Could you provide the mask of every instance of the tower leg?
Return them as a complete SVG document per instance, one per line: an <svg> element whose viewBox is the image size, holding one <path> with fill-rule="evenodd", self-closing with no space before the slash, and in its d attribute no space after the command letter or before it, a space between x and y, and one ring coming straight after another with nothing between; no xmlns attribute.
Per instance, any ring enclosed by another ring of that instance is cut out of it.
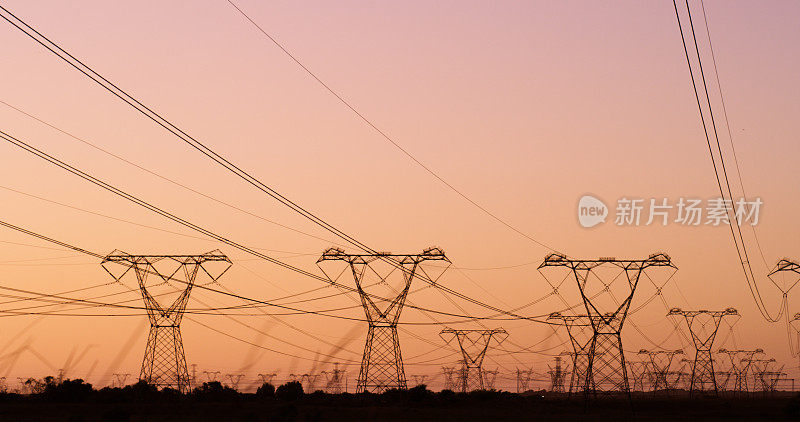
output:
<svg viewBox="0 0 800 422"><path fill-rule="evenodd" d="M357 386L357 393L366 391L380 393L390 388L407 389L407 382L404 372L399 344L399 339L396 326L378 325L370 325L368 331L361 368L359 374Z"/></svg>
<svg viewBox="0 0 800 422"><path fill-rule="evenodd" d="M184 392L188 392L189 380L180 330L180 326L151 326L139 379L161 388L168 387Z"/></svg>

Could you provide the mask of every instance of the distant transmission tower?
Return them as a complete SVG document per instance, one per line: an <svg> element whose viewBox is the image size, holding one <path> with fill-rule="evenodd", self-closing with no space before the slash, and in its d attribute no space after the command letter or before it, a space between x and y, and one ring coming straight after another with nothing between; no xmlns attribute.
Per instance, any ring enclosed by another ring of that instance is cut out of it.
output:
<svg viewBox="0 0 800 422"><path fill-rule="evenodd" d="M649 351L645 349L641 349L638 354L647 356L650 363L649 367L650 373L650 382L654 393L660 390L668 391L673 388L673 384L669 378L671 371L671 366L676 355L681 355L684 353L681 349L669 351L667 350Z"/></svg>
<svg viewBox="0 0 800 422"><path fill-rule="evenodd" d="M516 371L516 392L521 393L530 390L530 383L533 376L533 369L528 369L520 370L519 367Z"/></svg>
<svg viewBox="0 0 800 422"><path fill-rule="evenodd" d="M428 375L413 374L415 375L411 375L411 377L415 386L425 385L426 380L428 377Z"/></svg>
<svg viewBox="0 0 800 422"><path fill-rule="evenodd" d="M229 373L225 375L227 379L230 387L235 390L238 391L241 380L244 376L244 374L233 374Z"/></svg>
<svg viewBox="0 0 800 422"><path fill-rule="evenodd" d="M329 248L317 261L318 265L324 261L344 261L349 265L368 321L368 330L361 368L358 376L356 392L360 393L366 391L380 393L391 388L406 389L407 384L398 336L397 325L412 282L418 271L422 262L432 260L450 262L440 248L427 248L421 254L400 255L385 253L363 254L348 254L338 248ZM372 294L366 290L373 283L389 287L388 279L398 272L402 273L402 283L392 297ZM384 264L384 271L377 268L379 263ZM338 279L329 277L332 281Z"/></svg>
<svg viewBox="0 0 800 422"><path fill-rule="evenodd" d="M549 367L548 373L550 380L550 391L558 393L565 393L565 383L566 373L563 369L562 364L562 356L555 356L555 367Z"/></svg>
<svg viewBox="0 0 800 422"><path fill-rule="evenodd" d="M592 327L593 333L589 351L587 379L584 384L588 398L588 392L610 395L620 391L630 396L630 389L621 336L621 331L641 276L646 269L653 267L668 267L676 269L668 255L662 253L654 254L643 260L630 260L611 258L601 258L593 260L572 259L558 253L547 255L539 267L565 267L571 271L576 281ZM617 276L607 277L600 274L600 270L616 268L626 283L619 289L612 288Z"/></svg>
<svg viewBox="0 0 800 422"><path fill-rule="evenodd" d="M127 378L131 375L128 373L115 373L113 375L114 377L114 381L112 385L113 388L122 388L126 386L127 384Z"/></svg>
<svg viewBox="0 0 800 422"><path fill-rule="evenodd" d="M102 262L103 268L118 282L122 283L122 279L133 268L151 325L139 379L160 388L168 387L184 392L188 391L190 383L180 330L180 324L197 276L202 271L215 283L227 270L232 263L221 251L216 250L202 255L132 255L117 251L105 257ZM171 288L165 293L172 293L177 286L179 296L167 307L162 306L156 298L161 295L150 291L159 286Z"/></svg>
<svg viewBox="0 0 800 422"><path fill-rule="evenodd" d="M484 377L482 366L486 353L493 339L499 344L507 338L508 334L503 328L487 330L460 330L449 328L445 328L440 332L440 336L445 342L449 344L455 339L458 343L462 356L462 366L457 379L457 387L459 392L466 392L476 390L483 390L487 388Z"/></svg>
<svg viewBox="0 0 800 422"><path fill-rule="evenodd" d="M718 393L713 361L714 361L711 350L718 331L723 318L739 315L737 309L729 308L723 311L710 311L706 310L692 311L685 311L678 308L674 308L669 311L668 316L680 316L684 317L691 335L696 352L692 368L690 387L690 396L697 392L704 391L713 391L713 395Z"/></svg>
<svg viewBox="0 0 800 422"><path fill-rule="evenodd" d="M650 360L635 361L627 360L628 370L633 380L631 391L637 391L641 392L645 391L644 383L645 377L651 374L650 365Z"/></svg>
<svg viewBox="0 0 800 422"><path fill-rule="evenodd" d="M265 384L272 384L273 379L276 377L276 373L268 373L266 374L260 373L256 375L258 376L260 380L262 385Z"/></svg>
<svg viewBox="0 0 800 422"><path fill-rule="evenodd" d="M482 372L484 383L484 388L487 390L494 390L495 383L499 372L496 368L493 370L482 370Z"/></svg>
<svg viewBox="0 0 800 422"><path fill-rule="evenodd" d="M203 375L204 374L206 378L206 382L214 382L219 380L219 377L221 373L220 371L203 371Z"/></svg>
<svg viewBox="0 0 800 422"><path fill-rule="evenodd" d="M329 394L341 394L343 391L343 382L344 378L345 370L339 369L339 363L334 363L334 369L330 371L323 371L322 374L326 377L326 381L325 392Z"/></svg>
<svg viewBox="0 0 800 422"><path fill-rule="evenodd" d="M444 376L444 385L443 390L456 391L457 387L456 374L456 369L452 367L442 367L442 372Z"/></svg>
<svg viewBox="0 0 800 422"><path fill-rule="evenodd" d="M718 353L727 355L729 359L730 369L734 382L732 390L734 394L745 393L749 391L747 379L748 373L753 361L755 355L763 354L763 349L745 350L732 350L722 348L724 349L719 349Z"/></svg>
<svg viewBox="0 0 800 422"><path fill-rule="evenodd" d="M751 362L753 370L754 391L759 390L764 393L772 392L781 376L783 367L776 371L771 370L771 365L777 362L773 357L768 359L752 359Z"/></svg>
<svg viewBox="0 0 800 422"><path fill-rule="evenodd" d="M557 320L562 322L566 328L572 347L573 351L570 355L572 359L572 366L569 391L570 395L574 392L586 392L588 388L587 382L591 382L588 371L589 365L589 351L591 347L593 336L592 324L588 315L564 315L558 312L554 312L548 316L548 320Z"/></svg>
<svg viewBox="0 0 800 422"><path fill-rule="evenodd" d="M319 375L311 373L305 373L303 374L290 374L290 380L299 382L303 385L306 392L312 392L316 390L316 385Z"/></svg>

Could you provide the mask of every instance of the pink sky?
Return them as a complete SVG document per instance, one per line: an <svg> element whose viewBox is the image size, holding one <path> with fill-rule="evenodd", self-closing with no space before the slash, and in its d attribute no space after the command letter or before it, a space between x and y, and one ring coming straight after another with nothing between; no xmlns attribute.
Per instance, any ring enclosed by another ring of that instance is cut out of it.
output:
<svg viewBox="0 0 800 422"><path fill-rule="evenodd" d="M539 241L577 257L609 256L643 258L656 251L667 251L680 268L665 296L669 306L716 309L737 307L743 316L725 347L763 348L797 377L797 360L790 355L784 324L769 324L760 317L748 292L727 227L618 227L610 222L592 229L581 228L575 216L577 199L588 192L612 204L620 197L665 198L718 196L671 2L614 1L610 2L262 2L239 0L238 4L312 70L411 153L473 199ZM537 263L506 270L450 270L443 281L450 287L500 307L513 308L548 293L537 265L548 251L497 223L442 185L357 118L251 26L226 1L180 2L30 2L10 0L3 5L180 127L271 186L376 249L415 254L430 245L442 246L456 267L481 268ZM749 226L745 232L765 297L771 305L779 299L764 276L780 257L800 258L796 163L800 108L798 3L786 1L738 2L708 0L706 9L746 194L761 197L765 204L757 231L767 265L759 257ZM0 99L125 158L203 192L280 223L330 239L328 235L225 172L65 64L8 24L0 25L1 58ZM1 128L105 180L245 245L267 249L297 266L316 272L315 260L330 243L303 236L198 197L96 151L0 104ZM305 279L209 241L152 230L69 209L0 188L4 220L104 254L116 248L135 253L199 253L219 247L236 261L222 282L247 297L270 298L319 287L319 282ZM144 317L3 317L0 357L29 341L53 366L25 353L5 376L53 374L73 351L91 347L71 376L86 376L97 361L89 382L108 383L107 371L138 373L146 330ZM96 212L184 234L194 234L3 144L2 186ZM224 372L238 371L244 362L256 362L245 372L305 371L315 359L314 353L278 344L224 318L205 316L197 319L240 337L302 356L294 359L254 349L185 320L183 326L188 362ZM63 291L111 281L96 262L74 253L2 243L3 285L43 292ZM529 347L539 353L492 354L486 364L509 371L526 365L542 372L560 350L556 337L538 344L551 330L525 322L496 322L510 332L507 352ZM440 327L426 326L400 333L408 373L432 373L456 360L448 350L434 351ZM359 360L366 325L304 316L284 320L335 343L347 337L349 350L342 358ZM664 319L665 305L655 302L630 319L658 343L673 329ZM327 354L327 347L260 316L242 319L276 336ZM441 295L421 292L415 303L455 311ZM626 328L626 350L655 347L630 327ZM50 246L9 231L1 231L0 241ZM131 335L139 336L118 367L108 368ZM556 302L526 309L532 316L550 313ZM408 321L425 321L425 316L407 312ZM681 347L675 336L664 347ZM429 357L435 365L413 365ZM791 294L789 313L798 312ZM208 292L194 296L209 303ZM489 312L467 307L475 315Z"/></svg>

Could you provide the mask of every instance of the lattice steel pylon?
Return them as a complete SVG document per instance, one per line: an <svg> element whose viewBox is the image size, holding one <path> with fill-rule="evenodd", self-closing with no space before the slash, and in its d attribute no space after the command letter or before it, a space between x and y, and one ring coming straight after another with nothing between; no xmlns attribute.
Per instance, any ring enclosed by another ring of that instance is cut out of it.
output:
<svg viewBox="0 0 800 422"><path fill-rule="evenodd" d="M190 387L190 378L188 373L180 329L180 324L188 302L190 293L197 281L198 274L206 274L211 282L216 282L231 266L231 260L219 251L215 250L201 255L133 255L118 251L114 251L103 259L102 266L116 281L122 283L123 278L133 269L151 325L139 379L159 388L172 388L186 393ZM163 307L156 298L163 298L163 294L178 294L170 306ZM153 291L169 288L167 292L160 294ZM186 279L177 278L182 274Z"/></svg>
<svg viewBox="0 0 800 422"><path fill-rule="evenodd" d="M563 370L562 363L562 356L555 356L555 367L549 367L548 373L550 378L550 391L558 393L565 393L565 385L566 371ZM532 374L532 369L529 373Z"/></svg>
<svg viewBox="0 0 800 422"><path fill-rule="evenodd" d="M275 373L268 373L266 374L262 373L257 374L261 382L261 385L266 384L272 384L273 379L278 375Z"/></svg>
<svg viewBox="0 0 800 422"><path fill-rule="evenodd" d="M483 390L487 388L482 367L483 362L492 340L495 340L498 344L503 342L507 338L508 334L503 328L480 330L482 329L470 330L465 330L446 328L440 332L440 336L445 342L449 344L454 340L456 340L462 355L461 368L458 372L456 388L461 392L467 392L477 390Z"/></svg>
<svg viewBox="0 0 800 422"><path fill-rule="evenodd" d="M750 360L753 370L753 375L754 391L759 390L764 393L771 392L782 373L783 366L777 371L770 370L771 364L777 363L773 357L768 359L752 359Z"/></svg>
<svg viewBox="0 0 800 422"><path fill-rule="evenodd" d="M442 371L444 378L444 385L443 390L455 391L457 387L456 382L456 369L453 367L442 367Z"/></svg>
<svg viewBox="0 0 800 422"><path fill-rule="evenodd" d="M696 351L695 358L692 364L692 371L690 385L690 396L701 391L713 391L713 395L718 393L713 361L712 347L723 318L740 315L735 308L728 308L723 311L710 311L706 310L692 311L685 311L678 308L673 308L668 312L667 316L680 316L684 317L691 335Z"/></svg>
<svg viewBox="0 0 800 422"><path fill-rule="evenodd" d="M495 383L500 370L495 369L493 370L482 370L482 377L484 381L484 389L489 390L494 390Z"/></svg>
<svg viewBox="0 0 800 422"><path fill-rule="evenodd" d="M380 393L392 388L407 389L407 384L399 341L397 325L413 280L417 275L417 271L425 272L419 265L425 261L443 261L450 262L441 249L433 247L425 249L422 253L402 255L387 253L349 254L338 248L328 248L318 260L317 264L330 280L336 280L340 277L331 278L320 264L324 261L342 261L348 264L355 282L368 323L368 330L362 362L357 381L356 393L360 393L366 391ZM398 272L402 273L402 279L398 289L392 289L392 297L373 294L367 291L370 283L365 283L365 277L376 278L377 284L389 287L389 278ZM374 265L381 262L389 268L381 272ZM434 282L438 278L426 277Z"/></svg>
<svg viewBox="0 0 800 422"><path fill-rule="evenodd" d="M679 349L671 351L667 350L649 351L645 349L641 349L638 354L647 356L650 363L649 367L650 373L650 382L654 393L660 390L664 390L668 391L674 387L668 377L671 372L671 366L675 356L685 352Z"/></svg>
<svg viewBox="0 0 800 422"><path fill-rule="evenodd" d="M320 374L308 373L303 374L290 374L289 376L291 381L296 381L303 385L305 391L310 393L316 391L316 385Z"/></svg>
<svg viewBox="0 0 800 422"><path fill-rule="evenodd" d="M325 392L329 394L341 394L343 391L343 383L345 371L340 369L338 363L334 363L334 369L330 371L323 371L322 374L326 377L326 381Z"/></svg>
<svg viewBox="0 0 800 422"><path fill-rule="evenodd" d="M225 375L228 380L228 386L234 390L238 391L240 382L245 375L243 374L237 374L227 373L229 374L225 374Z"/></svg>
<svg viewBox="0 0 800 422"><path fill-rule="evenodd" d="M570 394L580 391L583 392L588 391L587 382L592 382L588 372L589 364L589 350L591 346L594 332L588 315L564 315L558 312L554 312L548 316L548 320L557 320L563 323L567 331L573 350L570 355L572 360L572 366L569 390Z"/></svg>
<svg viewBox="0 0 800 422"><path fill-rule="evenodd" d="M729 359L730 369L732 373L734 384L732 390L734 394L745 393L749 391L747 376L755 355L763 354L763 349L745 350L735 350L720 348L717 353L727 355Z"/></svg>
<svg viewBox="0 0 800 422"><path fill-rule="evenodd" d="M415 387L417 386L426 385L426 381L429 376L426 374L413 374L415 375L411 375L411 377L413 381Z"/></svg>
<svg viewBox="0 0 800 422"><path fill-rule="evenodd" d="M631 391L637 391L641 392L645 390L644 383L645 378L650 372L650 360L634 361L629 360L625 363L627 363L629 371L632 376L633 380Z"/></svg>
<svg viewBox="0 0 800 422"><path fill-rule="evenodd" d="M533 369L522 369L516 368L516 393L522 393L529 390L530 382L532 378L533 374Z"/></svg>
<svg viewBox="0 0 800 422"><path fill-rule="evenodd" d="M676 270L669 256L663 253L652 254L648 258L640 260L630 260L611 258L603 258L586 260L569 258L557 252L546 256L539 269L546 267L565 267L571 271L576 281L593 330L589 353L586 387L586 397L590 397L588 393L610 395L621 391L630 398L630 389L622 342L621 332L642 273L650 267L669 267ZM604 280L598 272L609 267L618 269L620 274L609 280ZM626 282L618 298L612 291L615 281L623 275Z"/></svg>

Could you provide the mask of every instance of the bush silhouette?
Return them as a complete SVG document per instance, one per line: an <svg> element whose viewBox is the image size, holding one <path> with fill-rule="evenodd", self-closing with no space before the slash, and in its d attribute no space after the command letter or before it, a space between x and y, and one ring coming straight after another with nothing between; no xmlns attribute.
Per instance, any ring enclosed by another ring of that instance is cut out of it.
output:
<svg viewBox="0 0 800 422"><path fill-rule="evenodd" d="M275 396L275 387L270 383L264 383L257 389L256 394L258 397L265 398L271 398Z"/></svg>
<svg viewBox="0 0 800 422"><path fill-rule="evenodd" d="M296 400L302 397L304 394L303 388L300 382L296 381L291 381L278 387L275 392L275 396L279 399L284 400Z"/></svg>
<svg viewBox="0 0 800 422"><path fill-rule="evenodd" d="M52 377L45 378L45 386L40 396L43 400L52 401L77 402L86 400L94 391L91 384L86 383L81 379L71 380L67 379L59 383Z"/></svg>
<svg viewBox="0 0 800 422"><path fill-rule="evenodd" d="M192 395L199 401L209 402L232 401L236 400L239 396L238 392L230 387L224 386L218 381L205 382L199 387L195 388L192 392Z"/></svg>

